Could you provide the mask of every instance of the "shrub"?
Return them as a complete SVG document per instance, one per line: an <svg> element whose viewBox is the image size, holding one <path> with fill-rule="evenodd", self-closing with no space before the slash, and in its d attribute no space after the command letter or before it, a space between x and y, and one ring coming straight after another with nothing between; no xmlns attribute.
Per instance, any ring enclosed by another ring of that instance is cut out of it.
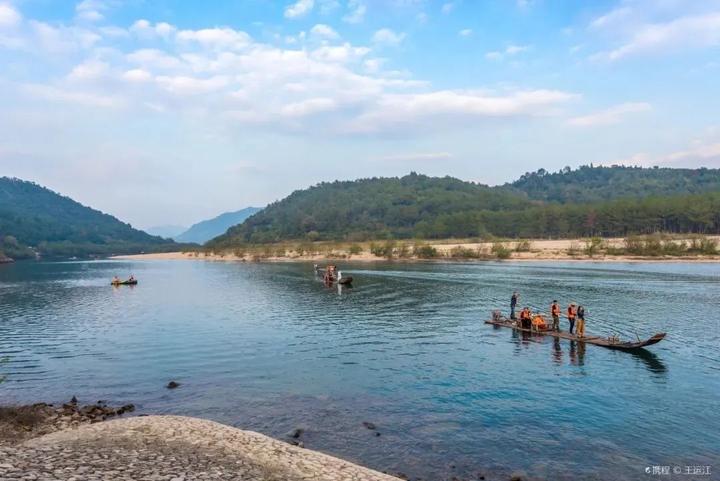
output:
<svg viewBox="0 0 720 481"><path fill-rule="evenodd" d="M523 240L519 242L518 242L516 246L515 247L515 251L518 252L529 252L531 249L531 243L527 240Z"/></svg>
<svg viewBox="0 0 720 481"><path fill-rule="evenodd" d="M584 253L589 256L592 257L597 254L601 253L601 250L605 248L605 243L602 238L598 237L593 237L585 241Z"/></svg>
<svg viewBox="0 0 720 481"><path fill-rule="evenodd" d="M457 259L476 259L481 257L480 249L474 249L468 248L461 246L456 246L449 251L449 257Z"/></svg>
<svg viewBox="0 0 720 481"><path fill-rule="evenodd" d="M495 255L499 259L507 259L511 257L512 251L504 244L500 242L496 242L492 244L491 253Z"/></svg>
<svg viewBox="0 0 720 481"><path fill-rule="evenodd" d="M418 258L425 259L435 258L439 256L439 254L436 248L430 245L424 244L416 244L413 248L413 255Z"/></svg>
<svg viewBox="0 0 720 481"><path fill-rule="evenodd" d="M577 243L572 241L569 247L566 252L568 256L574 256L572 257L579 255L580 251L580 250Z"/></svg>
<svg viewBox="0 0 720 481"><path fill-rule="evenodd" d="M358 255L362 253L363 252L363 248L358 244L351 244L348 249L348 253L351 255Z"/></svg>
<svg viewBox="0 0 720 481"><path fill-rule="evenodd" d="M400 258L407 258L411 257L411 252L409 246L403 242L397 250L397 256Z"/></svg>
<svg viewBox="0 0 720 481"><path fill-rule="evenodd" d="M389 240L382 244L371 243L370 250L372 254L378 257L384 257L390 259L393 257L394 251L396 244L394 240Z"/></svg>

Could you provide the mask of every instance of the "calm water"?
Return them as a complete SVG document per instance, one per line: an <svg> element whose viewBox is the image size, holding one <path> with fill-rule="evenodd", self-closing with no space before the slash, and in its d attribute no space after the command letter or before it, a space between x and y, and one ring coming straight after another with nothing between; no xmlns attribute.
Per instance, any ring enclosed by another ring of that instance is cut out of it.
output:
<svg viewBox="0 0 720 481"><path fill-rule="evenodd" d="M356 277L354 290L325 289L306 264L267 264L103 261L70 263L22 263L0 267L0 373L7 377L0 387L0 402L64 401L76 394L82 402L136 403L140 412L185 414L205 417L279 437L296 427L303 427L305 445L377 468L435 480L486 474L489 479L502 478L516 469L547 479L694 479L690 476L647 476L645 466L713 465L713 475L699 479L720 479L720 352L720 264L414 264L351 264L344 269ZM512 289L520 290L523 304L546 306L555 296L564 304L577 300L588 306L588 332L646 337L665 330L669 337L642 356L546 338L523 338L510 330L482 324L493 308L506 307ZM138 276L140 286L113 288L107 284L114 274ZM381 437L362 427L363 420L377 424ZM171 392L163 387L171 379L183 384Z"/></svg>

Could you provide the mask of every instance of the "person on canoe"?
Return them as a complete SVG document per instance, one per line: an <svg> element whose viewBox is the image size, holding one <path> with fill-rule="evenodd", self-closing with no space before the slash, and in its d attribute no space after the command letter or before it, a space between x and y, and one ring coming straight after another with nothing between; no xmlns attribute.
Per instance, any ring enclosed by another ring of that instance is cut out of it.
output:
<svg viewBox="0 0 720 481"><path fill-rule="evenodd" d="M524 329L530 329L531 327L531 313L529 307L525 306L520 313L520 319L521 327Z"/></svg>
<svg viewBox="0 0 720 481"><path fill-rule="evenodd" d="M569 332L571 334L573 334L575 323L577 311L576 310L575 303L572 303L568 306L567 311L567 317L570 325Z"/></svg>
<svg viewBox="0 0 720 481"><path fill-rule="evenodd" d="M557 300L553 300L553 302L551 305L551 315L553 320L552 329L555 331L559 331L559 321L561 310L560 308Z"/></svg>
<svg viewBox="0 0 720 481"><path fill-rule="evenodd" d="M131 274L128 280L128 282L134 282L135 280L134 275Z"/></svg>
<svg viewBox="0 0 720 481"><path fill-rule="evenodd" d="M510 306L510 319L512 320L516 320L515 309L516 308L519 297L519 295L517 291L513 292L513 293L511 297Z"/></svg>
<svg viewBox="0 0 720 481"><path fill-rule="evenodd" d="M114 284L120 283L121 281L117 275L113 277L112 282Z"/></svg>
<svg viewBox="0 0 720 481"><path fill-rule="evenodd" d="M585 309L581 304L577 309L577 326L576 333L577 337L585 337Z"/></svg>

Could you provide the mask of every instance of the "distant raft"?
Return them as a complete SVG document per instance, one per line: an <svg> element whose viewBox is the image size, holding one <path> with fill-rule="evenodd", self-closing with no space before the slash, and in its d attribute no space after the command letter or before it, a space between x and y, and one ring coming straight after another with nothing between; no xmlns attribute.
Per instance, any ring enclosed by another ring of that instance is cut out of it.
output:
<svg viewBox="0 0 720 481"><path fill-rule="evenodd" d="M516 322L503 317L494 316L492 320L485 321L484 323L502 327L508 327L520 331L543 335L601 346L611 349L627 351L639 350L643 348L660 342L666 337L666 333L658 333L651 337L645 340L631 341L622 341L614 337L589 336L579 337L573 334L566 332L556 331L549 329L529 329L520 327Z"/></svg>
<svg viewBox="0 0 720 481"><path fill-rule="evenodd" d="M115 286L126 285L137 285L138 283L139 282L135 279L131 280L119 281L111 281L111 285Z"/></svg>

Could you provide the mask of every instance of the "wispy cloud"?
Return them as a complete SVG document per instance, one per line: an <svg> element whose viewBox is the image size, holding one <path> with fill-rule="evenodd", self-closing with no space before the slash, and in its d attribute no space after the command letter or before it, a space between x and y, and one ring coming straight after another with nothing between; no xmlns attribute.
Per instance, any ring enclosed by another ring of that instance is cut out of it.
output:
<svg viewBox="0 0 720 481"><path fill-rule="evenodd" d="M357 24L363 22L367 9L365 3L361 0L349 0L347 6L348 10L347 14L343 16L342 20L347 23L353 24Z"/></svg>
<svg viewBox="0 0 720 481"><path fill-rule="evenodd" d="M627 57L645 54L665 54L685 50L717 47L720 43L720 5L714 1L692 3L691 8L683 9L677 8L678 4L688 6L682 2L675 3L659 2L637 2L626 3L592 20L588 26L590 32L603 34L610 39L611 48L600 51L589 57L593 60L618 61Z"/></svg>
<svg viewBox="0 0 720 481"><path fill-rule="evenodd" d="M493 60L497 61L509 56L513 56L526 51L530 49L530 45L514 45L512 44L507 46L504 50L500 51L490 51L485 54L485 58L489 60Z"/></svg>
<svg viewBox="0 0 720 481"><path fill-rule="evenodd" d="M307 14L314 8L314 0L299 0L296 2L285 7L284 16L291 19L305 16Z"/></svg>
<svg viewBox="0 0 720 481"><path fill-rule="evenodd" d="M403 33L398 33L388 28L383 28L378 30L373 34L372 41L377 44L388 45L397 45L401 43L404 39L406 35Z"/></svg>
<svg viewBox="0 0 720 481"><path fill-rule="evenodd" d="M587 115L570 118L567 123L576 127L589 127L609 125L619 123L623 120L630 114L651 111L651 104L640 102L629 102L621 104Z"/></svg>
<svg viewBox="0 0 720 481"><path fill-rule="evenodd" d="M458 34L459 36L464 37L468 37L472 36L473 32L473 30L471 29L463 29L458 32Z"/></svg>

